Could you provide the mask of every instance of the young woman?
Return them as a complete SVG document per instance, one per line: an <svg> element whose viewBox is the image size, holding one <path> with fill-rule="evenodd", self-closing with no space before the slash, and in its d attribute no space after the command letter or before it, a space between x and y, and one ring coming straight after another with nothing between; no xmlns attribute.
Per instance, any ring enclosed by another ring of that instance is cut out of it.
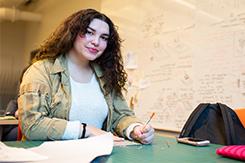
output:
<svg viewBox="0 0 245 163"><path fill-rule="evenodd" d="M25 137L30 140L46 140L69 139L77 139L101 134L106 131L111 132L118 136L139 141L143 144L148 144L153 141L154 133L154 129L149 125L144 127L129 108L122 94L127 79L127 75L123 67L123 63L120 48L120 39L114 24L107 16L93 9L85 9L77 12L68 17L40 47L33 63L25 73L20 88L18 103L22 131Z"/></svg>

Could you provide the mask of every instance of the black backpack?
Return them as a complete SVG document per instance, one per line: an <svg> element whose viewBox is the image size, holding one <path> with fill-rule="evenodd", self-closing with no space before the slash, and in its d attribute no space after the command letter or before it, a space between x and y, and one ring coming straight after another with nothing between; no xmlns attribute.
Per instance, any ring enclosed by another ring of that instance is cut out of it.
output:
<svg viewBox="0 0 245 163"><path fill-rule="evenodd" d="M206 139L210 140L211 143L218 144L226 145L245 144L245 128L244 128L235 112L232 109L225 105L220 103L214 104L204 103L200 103L197 107L191 114L188 119L180 133L179 137L192 137L197 138Z"/></svg>

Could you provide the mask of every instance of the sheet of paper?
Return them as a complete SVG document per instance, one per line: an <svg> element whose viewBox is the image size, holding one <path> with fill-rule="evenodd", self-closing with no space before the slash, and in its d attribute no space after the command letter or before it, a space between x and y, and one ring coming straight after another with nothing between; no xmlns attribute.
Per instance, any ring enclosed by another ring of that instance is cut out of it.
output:
<svg viewBox="0 0 245 163"><path fill-rule="evenodd" d="M19 148L11 147L6 146L4 143L0 142L0 162L21 162L36 161L48 159L48 157L44 156L28 150L23 148Z"/></svg>
<svg viewBox="0 0 245 163"><path fill-rule="evenodd" d="M40 163L50 163L57 162L61 163L74 162L81 162L85 163L90 162L95 158L99 156L106 155L110 155L112 151L113 147L113 137L111 133L108 133L103 135L91 137L89 138L76 140L56 141L52 141L46 142L39 146L40 147L35 147L28 150L30 150L35 152L49 157L49 159L47 160L40 161Z"/></svg>
<svg viewBox="0 0 245 163"><path fill-rule="evenodd" d="M121 141L114 141L114 146L122 146L135 145L143 145L137 142L127 140L123 140Z"/></svg>

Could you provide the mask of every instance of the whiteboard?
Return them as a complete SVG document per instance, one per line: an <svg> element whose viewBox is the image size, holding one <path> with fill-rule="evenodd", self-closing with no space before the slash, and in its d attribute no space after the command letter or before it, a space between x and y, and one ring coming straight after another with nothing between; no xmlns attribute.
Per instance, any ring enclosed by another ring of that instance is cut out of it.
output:
<svg viewBox="0 0 245 163"><path fill-rule="evenodd" d="M141 120L146 121L152 112L157 113L151 123L153 127L167 130L180 131L190 114L198 104L206 102L213 103L220 102L225 104L232 108L238 108L245 107L245 0L239 0L140 0L126 0L120 1L102 0L102 12L108 15L115 23L118 26L120 35L123 41L123 52L129 80L128 85L127 99L133 108L136 114Z"/></svg>

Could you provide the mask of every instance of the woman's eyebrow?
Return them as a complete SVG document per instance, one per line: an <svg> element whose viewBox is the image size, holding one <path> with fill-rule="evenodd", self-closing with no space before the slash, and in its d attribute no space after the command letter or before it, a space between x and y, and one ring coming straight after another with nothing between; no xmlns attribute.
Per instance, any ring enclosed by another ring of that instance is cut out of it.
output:
<svg viewBox="0 0 245 163"><path fill-rule="evenodd" d="M87 26L89 27L86 27L94 32L96 32L96 30L91 27ZM105 33L104 33L101 35L108 36L109 38L109 34Z"/></svg>
<svg viewBox="0 0 245 163"><path fill-rule="evenodd" d="M91 27L88 26L87 28L93 31L97 31Z"/></svg>

